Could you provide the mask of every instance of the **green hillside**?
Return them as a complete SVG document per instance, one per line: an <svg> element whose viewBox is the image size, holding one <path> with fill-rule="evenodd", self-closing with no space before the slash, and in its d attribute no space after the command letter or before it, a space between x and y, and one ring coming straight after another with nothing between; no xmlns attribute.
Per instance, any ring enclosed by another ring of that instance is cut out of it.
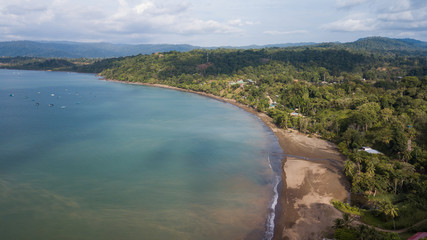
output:
<svg viewBox="0 0 427 240"><path fill-rule="evenodd" d="M380 37L369 37L367 38L363 38L351 43L344 43L343 46L347 47L352 49L361 50L372 52L378 52L385 53L383 52L394 53L406 54L413 55L422 55L427 56L427 43L420 41L412 39L396 39Z"/></svg>

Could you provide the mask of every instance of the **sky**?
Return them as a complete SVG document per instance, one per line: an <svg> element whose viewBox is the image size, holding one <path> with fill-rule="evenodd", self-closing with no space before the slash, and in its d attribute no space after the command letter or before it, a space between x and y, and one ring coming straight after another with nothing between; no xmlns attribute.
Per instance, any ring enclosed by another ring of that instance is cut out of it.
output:
<svg viewBox="0 0 427 240"><path fill-rule="evenodd" d="M189 44L199 46L236 46L307 42L348 42L370 36L379 36L395 38L413 38L427 42L427 0L208 0L54 0L0 0L0 41L28 40L45 41L104 42L134 44Z"/></svg>

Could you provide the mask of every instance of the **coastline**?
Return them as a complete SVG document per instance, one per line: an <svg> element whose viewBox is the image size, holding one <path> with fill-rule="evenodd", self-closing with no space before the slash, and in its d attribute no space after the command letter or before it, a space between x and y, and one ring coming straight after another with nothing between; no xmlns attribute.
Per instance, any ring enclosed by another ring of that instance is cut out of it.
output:
<svg viewBox="0 0 427 240"><path fill-rule="evenodd" d="M311 138L304 134L279 128L275 125L270 117L232 99L228 99L216 96L211 94L173 87L167 85L146 83L120 81L107 79L102 80L129 84L149 86L176 90L193 93L229 103L242 109L260 118L265 125L274 133L285 155L282 161L282 182L279 192L279 206L276 206L276 214L274 234L274 239L319 239L330 231L334 219L341 217L341 213L330 204L331 200L334 199L342 201L346 200L348 196L348 183L342 171L342 167L345 159L333 143L315 137Z"/></svg>

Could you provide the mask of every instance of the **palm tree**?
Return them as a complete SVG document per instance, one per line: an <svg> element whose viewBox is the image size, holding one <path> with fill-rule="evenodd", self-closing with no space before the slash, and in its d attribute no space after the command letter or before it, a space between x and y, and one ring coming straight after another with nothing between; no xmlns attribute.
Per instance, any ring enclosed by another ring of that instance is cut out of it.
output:
<svg viewBox="0 0 427 240"><path fill-rule="evenodd" d="M358 171L360 174L361 170L361 164L363 160L363 158L358 150L354 150L353 152L352 159L353 157L352 161L353 159L354 163L355 161L358 167Z"/></svg>
<svg viewBox="0 0 427 240"><path fill-rule="evenodd" d="M395 223L394 218L398 216L398 211L399 209L390 202L386 202L381 205L380 210L384 213L386 217L391 217L393 221L393 224L395 230Z"/></svg>

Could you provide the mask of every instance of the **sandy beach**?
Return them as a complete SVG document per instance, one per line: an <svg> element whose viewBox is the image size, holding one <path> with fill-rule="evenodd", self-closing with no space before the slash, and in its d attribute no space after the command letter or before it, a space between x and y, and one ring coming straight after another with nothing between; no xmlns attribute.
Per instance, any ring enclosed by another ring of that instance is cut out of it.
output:
<svg viewBox="0 0 427 240"><path fill-rule="evenodd" d="M125 82L126 83L158 87L179 90L198 94L232 104L259 117L275 134L280 145L287 156L282 161L283 165L282 178L283 182L279 199L280 204L279 209L280 213L276 218L275 234L274 239L295 240L302 239L306 240L311 239L320 239L331 231L331 227L334 219L342 216L340 212L333 207L330 202L333 199L344 201L348 198L348 183L342 171L342 167L345 159L333 143L314 137L309 137L296 131L292 131L278 128L272 121L270 117L232 99L226 99L210 94L177 88L159 84L152 84Z"/></svg>
<svg viewBox="0 0 427 240"><path fill-rule="evenodd" d="M310 138L297 132L281 131L275 134L279 139L280 144L287 154L299 156L304 158L294 157L288 156L284 165L283 177L284 183L281 197L282 214L279 215L278 223L276 229L276 239L320 239L331 231L331 227L334 219L343 215L331 205L330 201L334 199L345 201L348 196L348 183L342 172L342 167L344 159L335 148L335 145L323 140L315 138Z"/></svg>
<svg viewBox="0 0 427 240"><path fill-rule="evenodd" d="M241 104L228 101L258 116L275 134L283 150L288 156L283 160L282 185L281 193L279 197L280 205L280 213L276 218L276 222L274 240L300 240L321 239L331 233L334 219L342 217L341 212L334 208L330 201L334 199L342 201L347 201L349 187L348 182L342 171L342 166L346 158L341 154L333 143L314 137L309 137L296 131L285 130L277 127L267 115L255 111Z"/></svg>

